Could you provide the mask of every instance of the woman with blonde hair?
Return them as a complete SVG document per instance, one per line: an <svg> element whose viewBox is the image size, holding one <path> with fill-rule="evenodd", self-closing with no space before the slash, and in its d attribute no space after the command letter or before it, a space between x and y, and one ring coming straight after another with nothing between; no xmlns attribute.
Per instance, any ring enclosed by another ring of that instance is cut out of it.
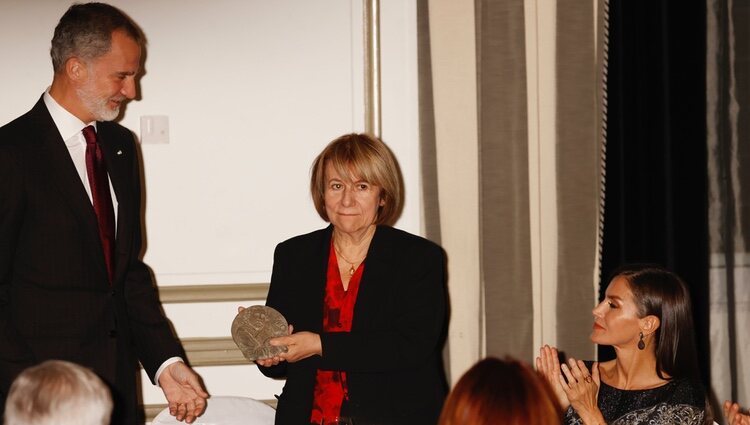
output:
<svg viewBox="0 0 750 425"><path fill-rule="evenodd" d="M462 376L446 400L438 425L545 425L560 424L562 420L562 411L553 391L542 377L530 367L525 364L510 358L502 360L490 357L480 361Z"/></svg>
<svg viewBox="0 0 750 425"><path fill-rule="evenodd" d="M443 250L435 243L392 227L403 206L403 182L394 156L381 140L365 134L346 134L329 143L313 163L310 187L314 205L321 218L331 224L325 228L281 242L276 248L267 305L279 311L293 328L291 335L272 339L270 344L288 347L287 351L277 356L256 361L262 373L270 377L287 379L279 399L276 416L276 425L325 424L413 424L435 425L447 390L442 367L442 352L447 316Z"/></svg>

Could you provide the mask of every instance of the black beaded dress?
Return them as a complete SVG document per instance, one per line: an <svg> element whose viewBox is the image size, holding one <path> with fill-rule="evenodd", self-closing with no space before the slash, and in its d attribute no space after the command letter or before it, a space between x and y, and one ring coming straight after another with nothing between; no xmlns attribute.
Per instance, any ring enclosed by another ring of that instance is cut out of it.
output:
<svg viewBox="0 0 750 425"><path fill-rule="evenodd" d="M705 413L705 393L701 384L687 379L674 379L666 384L656 388L644 390L624 390L618 389L601 382L598 397L598 406L608 425L660 424L699 425L703 424ZM571 405L566 412L564 424L569 425L579 425L583 423Z"/></svg>

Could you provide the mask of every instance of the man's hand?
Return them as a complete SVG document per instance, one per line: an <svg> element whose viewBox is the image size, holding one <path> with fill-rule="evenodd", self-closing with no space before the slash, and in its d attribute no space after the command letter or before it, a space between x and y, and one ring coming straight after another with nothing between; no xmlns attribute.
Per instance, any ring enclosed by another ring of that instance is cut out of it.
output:
<svg viewBox="0 0 750 425"><path fill-rule="evenodd" d="M168 402L169 412L173 416L179 421L184 421L190 424L205 411L208 394L203 387L197 374L182 361L178 361L169 365L162 372L159 378L159 384L163 391Z"/></svg>

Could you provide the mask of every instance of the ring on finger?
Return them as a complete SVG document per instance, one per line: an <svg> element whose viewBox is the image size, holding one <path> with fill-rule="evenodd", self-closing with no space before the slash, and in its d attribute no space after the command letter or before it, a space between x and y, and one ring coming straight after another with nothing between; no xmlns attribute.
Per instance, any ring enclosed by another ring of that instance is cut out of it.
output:
<svg viewBox="0 0 750 425"><path fill-rule="evenodd" d="M592 381L592 380L591 376L587 376L582 380L587 383L591 383Z"/></svg>

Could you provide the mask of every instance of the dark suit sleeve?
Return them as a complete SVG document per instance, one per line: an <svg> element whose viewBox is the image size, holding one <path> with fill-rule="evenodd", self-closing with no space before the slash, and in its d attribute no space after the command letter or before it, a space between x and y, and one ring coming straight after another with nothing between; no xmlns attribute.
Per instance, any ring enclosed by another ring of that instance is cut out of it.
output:
<svg viewBox="0 0 750 425"><path fill-rule="evenodd" d="M265 305L272 307L281 312L287 311L288 306L286 305L287 295L288 280L284 272L286 269L284 262L283 245L279 244L274 251L274 258L270 288ZM274 378L282 378L286 376L287 370L287 362L280 362L280 364L270 367L266 367L258 365L259 370L266 376Z"/></svg>
<svg viewBox="0 0 750 425"><path fill-rule="evenodd" d="M0 393L7 394L9 387L13 380L21 371L35 362L30 350L19 336L10 319L10 290L11 266L17 244L19 231L22 225L24 202L21 188L22 180L20 167L16 159L11 153L7 145L0 144L0 342Z"/></svg>
<svg viewBox="0 0 750 425"><path fill-rule="evenodd" d="M124 294L127 310L127 318L136 348L136 352L141 363L153 382L156 372L163 362L171 357L184 355L182 349L171 328L162 310L157 291L152 281L150 272L147 267L140 259L141 252L140 189L140 172L131 137L130 145L132 162L131 173L133 192L133 213L139 216L132 219L132 251L129 256L130 262L128 266L124 284Z"/></svg>
<svg viewBox="0 0 750 425"><path fill-rule="evenodd" d="M437 245L426 242L412 246L406 253L411 258L386 272L402 283L397 287L398 295L393 298L397 306L388 310L394 312L393 317L384 318L389 324L381 330L371 331L364 331L353 328L349 333L321 333L322 353L321 368L325 369L370 372L391 371L411 368L435 356L436 351L440 349L446 318L446 302L443 252ZM365 274L369 264L365 264ZM358 299L357 303L366 301Z"/></svg>

